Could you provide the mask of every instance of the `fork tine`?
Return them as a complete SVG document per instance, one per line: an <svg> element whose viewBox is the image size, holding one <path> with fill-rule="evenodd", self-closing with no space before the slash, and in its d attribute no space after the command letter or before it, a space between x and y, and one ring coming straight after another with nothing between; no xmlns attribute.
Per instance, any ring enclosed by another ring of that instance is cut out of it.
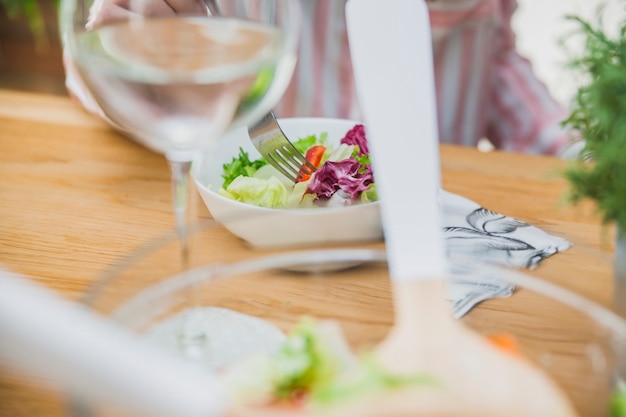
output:
<svg viewBox="0 0 626 417"><path fill-rule="evenodd" d="M282 174L294 182L298 182L300 178L299 174L295 171L295 175L292 168L290 164L286 163L280 154L276 153L270 153L265 157L271 165L275 168ZM288 167L289 169L285 168Z"/></svg>
<svg viewBox="0 0 626 417"><path fill-rule="evenodd" d="M310 175L317 170L309 161L304 158L296 148L291 149L286 145L285 145L273 150L266 155L266 159L277 169L284 175L296 182L306 175Z"/></svg>
<svg viewBox="0 0 626 417"><path fill-rule="evenodd" d="M248 132L251 140L256 148L266 160L280 172L292 181L297 182L304 176L309 176L318 169L308 161L287 138L278 124L272 112L269 112L256 124L248 128Z"/></svg>
<svg viewBox="0 0 626 417"><path fill-rule="evenodd" d="M287 157L284 159L288 161L293 161L298 166L299 170L306 174L310 175L318 169L299 152L291 142L286 143L288 144L283 144L280 149L282 154Z"/></svg>

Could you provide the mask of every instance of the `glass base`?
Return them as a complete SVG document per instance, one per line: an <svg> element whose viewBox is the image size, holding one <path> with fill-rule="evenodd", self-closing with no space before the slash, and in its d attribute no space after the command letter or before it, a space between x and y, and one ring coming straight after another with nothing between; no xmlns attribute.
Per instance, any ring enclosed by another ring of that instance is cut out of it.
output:
<svg viewBox="0 0 626 417"><path fill-rule="evenodd" d="M229 309L214 307L196 307L184 310L162 322L156 324L146 333L146 337L157 345L163 347L194 361L202 363L210 370L217 371L235 363L239 360L255 354L267 354L277 349L285 339L284 333L268 321Z"/></svg>

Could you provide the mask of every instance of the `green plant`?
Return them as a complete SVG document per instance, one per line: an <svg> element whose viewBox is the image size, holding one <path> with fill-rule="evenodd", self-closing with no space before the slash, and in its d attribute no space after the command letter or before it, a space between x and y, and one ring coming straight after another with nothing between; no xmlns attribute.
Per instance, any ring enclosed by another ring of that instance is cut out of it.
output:
<svg viewBox="0 0 626 417"><path fill-rule="evenodd" d="M568 166L564 174L569 183L568 200L574 203L587 199L594 200L605 224L616 223L620 229L626 231L626 24L622 24L615 36L609 36L603 28L601 19L594 25L578 17L568 17L579 25L584 38L584 48L582 54L571 62L571 67L580 72L586 78L585 82L577 91L574 109L563 125L579 132L586 143L582 153L584 157Z"/></svg>
<svg viewBox="0 0 626 417"><path fill-rule="evenodd" d="M25 17L27 20L31 31L36 39L40 41L47 39L46 25L42 15L39 2L36 0L0 0L0 6L6 10L8 16L11 18ZM60 0L44 0L51 3L57 9Z"/></svg>

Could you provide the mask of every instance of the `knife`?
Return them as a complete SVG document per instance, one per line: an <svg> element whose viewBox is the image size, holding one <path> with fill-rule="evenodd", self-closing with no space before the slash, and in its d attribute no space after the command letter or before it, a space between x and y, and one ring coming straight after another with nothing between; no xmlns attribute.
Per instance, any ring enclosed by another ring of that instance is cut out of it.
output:
<svg viewBox="0 0 626 417"><path fill-rule="evenodd" d="M395 0L391 3L377 0L353 0L346 3L346 14L349 42L359 103L367 130L373 168L379 196L390 273L394 281L402 281L446 276L448 270L442 230L442 220L437 200L440 183L440 170L432 45L427 5L424 0Z"/></svg>

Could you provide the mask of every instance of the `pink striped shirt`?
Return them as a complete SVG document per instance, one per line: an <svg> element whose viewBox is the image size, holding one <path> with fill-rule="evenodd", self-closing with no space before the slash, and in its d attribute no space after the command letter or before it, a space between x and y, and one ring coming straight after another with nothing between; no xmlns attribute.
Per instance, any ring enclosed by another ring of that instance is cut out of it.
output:
<svg viewBox="0 0 626 417"><path fill-rule="evenodd" d="M566 110L552 98L546 86L535 77L529 61L518 54L515 47L515 37L511 28L511 18L517 6L516 0L432 0L429 5L433 42L440 140L445 143L475 146L481 138L487 138L499 149L532 153L557 154L568 142L568 135L559 125L567 115ZM345 0L304 0L304 20L298 64L291 83L276 111L281 117L298 116L321 116L359 119L344 17ZM393 7L391 1L382 7Z"/></svg>
<svg viewBox="0 0 626 417"><path fill-rule="evenodd" d="M568 135L559 124L567 115L566 110L553 99L545 85L535 77L529 61L518 54L515 47L515 37L511 28L511 17L517 6L516 0L428 0L433 42L440 142L469 146L475 146L483 138L488 138L498 149L531 153L558 154L568 143ZM301 116L318 116L360 119L353 78L344 14L345 0L302 0L304 19L297 66L289 87L275 110L280 117ZM102 115L101 111L85 89L70 62L66 61L68 90L89 109ZM393 7L393 2L381 2L381 7ZM120 0L111 0L114 5Z"/></svg>

